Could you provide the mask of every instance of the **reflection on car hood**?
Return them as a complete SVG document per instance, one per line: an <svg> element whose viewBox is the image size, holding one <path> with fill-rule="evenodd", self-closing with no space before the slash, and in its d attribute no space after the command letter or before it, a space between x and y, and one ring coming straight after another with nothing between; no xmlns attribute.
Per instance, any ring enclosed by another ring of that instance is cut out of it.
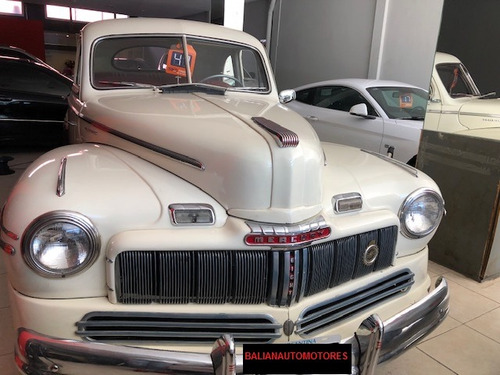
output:
<svg viewBox="0 0 500 375"><path fill-rule="evenodd" d="M307 122L295 113L282 107L278 102L257 96L245 100L237 95L216 96L199 93L163 94L154 92L142 93L108 96L87 103L81 115L90 123L83 135L86 141L109 144L126 150L152 162L189 181L212 196L233 215L258 221L298 222L319 213L321 209L321 175L324 164L323 152L316 134ZM273 127L296 135L298 142L297 146L281 147L273 135L273 129L268 130L254 121L254 117L262 118Z"/></svg>
<svg viewBox="0 0 500 375"><path fill-rule="evenodd" d="M476 129L500 127L500 99L472 99L460 107L459 114L459 120L462 125L470 129Z"/></svg>

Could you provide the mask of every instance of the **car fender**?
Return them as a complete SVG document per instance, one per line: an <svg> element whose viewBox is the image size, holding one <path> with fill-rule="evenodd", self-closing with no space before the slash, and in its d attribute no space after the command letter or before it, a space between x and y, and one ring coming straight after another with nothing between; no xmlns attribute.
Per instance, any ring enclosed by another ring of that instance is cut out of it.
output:
<svg viewBox="0 0 500 375"><path fill-rule="evenodd" d="M169 204L203 203L213 206L217 220L215 226L222 226L226 219L225 211L217 202L197 188L176 176L150 163L124 151L112 147L93 144L82 144L61 147L44 154L33 163L20 178L4 207L2 217L2 240L13 248L13 254L5 258L8 270L13 276L11 280L15 289L24 294L44 298L55 298L61 295L72 295L78 297L103 296L107 294L105 278L105 248L112 236L125 231L136 230L175 229L170 219L168 208ZM90 220L97 230L101 245L101 250L95 262L91 265L92 271L83 272L61 279L52 279L41 276L31 269L24 260L22 245L24 235L31 223L36 221L40 216L53 211L66 211L78 213Z"/></svg>

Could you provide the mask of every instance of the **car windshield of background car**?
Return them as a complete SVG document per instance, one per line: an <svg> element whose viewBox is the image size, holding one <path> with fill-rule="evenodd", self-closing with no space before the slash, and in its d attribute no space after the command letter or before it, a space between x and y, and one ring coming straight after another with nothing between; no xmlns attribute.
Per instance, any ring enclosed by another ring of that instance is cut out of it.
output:
<svg viewBox="0 0 500 375"><path fill-rule="evenodd" d="M92 83L95 88L101 89L124 88L158 87L168 85L179 85L191 83L219 86L229 90L264 92L269 92L269 82L262 59L258 51L248 46L205 39L187 38L187 46L183 45L183 37L143 37L109 38L103 39L97 42L94 48L92 64ZM186 69L186 60L184 55L187 50L189 73ZM191 82L187 79L191 76Z"/></svg>
<svg viewBox="0 0 500 375"><path fill-rule="evenodd" d="M470 77L468 73L463 65L459 63L450 63L448 64L440 64L436 66L437 71L441 80L447 91L451 97L458 97L479 95L479 93L469 82Z"/></svg>
<svg viewBox="0 0 500 375"><path fill-rule="evenodd" d="M403 119L422 120L424 119L428 96L428 93L422 89L410 87L373 87L366 89L383 109L387 116L392 119Z"/></svg>

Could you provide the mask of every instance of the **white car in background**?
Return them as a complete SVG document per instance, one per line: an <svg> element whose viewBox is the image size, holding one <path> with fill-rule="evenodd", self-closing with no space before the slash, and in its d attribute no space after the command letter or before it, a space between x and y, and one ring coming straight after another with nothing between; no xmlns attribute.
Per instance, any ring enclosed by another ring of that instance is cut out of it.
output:
<svg viewBox="0 0 500 375"><path fill-rule="evenodd" d="M426 118L426 130L432 130L492 139L500 139L500 100L495 92L481 93L464 64L456 57L450 54L440 52L436 52L433 72L430 87L430 92Z"/></svg>
<svg viewBox="0 0 500 375"><path fill-rule="evenodd" d="M294 89L296 96L295 100L288 102L287 106L300 114L311 123L321 140L348 145L388 155L398 160L411 165L415 165L428 97L427 90L401 82L393 81L362 79L337 79L309 84Z"/></svg>

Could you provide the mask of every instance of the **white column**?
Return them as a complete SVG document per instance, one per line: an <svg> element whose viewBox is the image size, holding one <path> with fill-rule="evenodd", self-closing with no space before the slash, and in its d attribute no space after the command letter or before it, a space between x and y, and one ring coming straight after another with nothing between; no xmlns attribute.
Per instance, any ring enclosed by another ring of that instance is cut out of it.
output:
<svg viewBox="0 0 500 375"><path fill-rule="evenodd" d="M224 26L239 30L243 30L244 8L245 4L245 0L224 0Z"/></svg>

